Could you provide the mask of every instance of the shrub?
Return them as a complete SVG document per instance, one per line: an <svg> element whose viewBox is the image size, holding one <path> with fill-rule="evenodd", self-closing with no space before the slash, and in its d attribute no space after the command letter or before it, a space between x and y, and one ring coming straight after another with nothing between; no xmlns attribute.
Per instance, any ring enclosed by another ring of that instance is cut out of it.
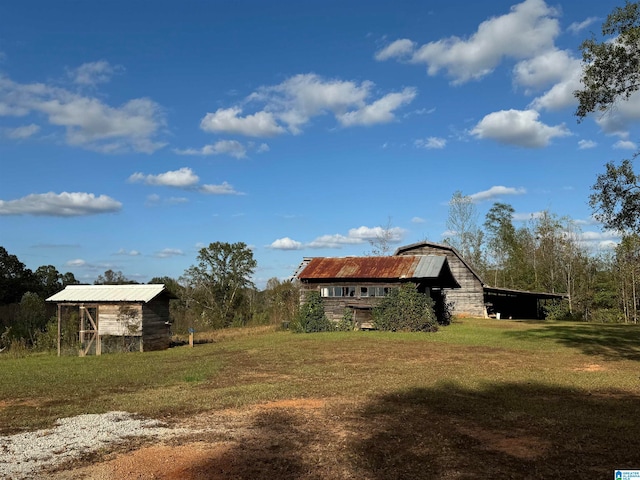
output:
<svg viewBox="0 0 640 480"><path fill-rule="evenodd" d="M330 331L334 331L334 324L326 317L322 300L319 292L308 292L306 296L306 301L301 307L292 324L292 330L297 333L308 333Z"/></svg>
<svg viewBox="0 0 640 480"><path fill-rule="evenodd" d="M378 330L393 331L420 331L433 332L438 330L438 324L434 310L434 302L427 294L419 293L413 284L407 283L398 288L392 289L387 296L383 298L373 310L373 324Z"/></svg>
<svg viewBox="0 0 640 480"><path fill-rule="evenodd" d="M339 322L335 324L335 331L354 331L355 325L353 319L353 311L350 309L345 309L343 316Z"/></svg>

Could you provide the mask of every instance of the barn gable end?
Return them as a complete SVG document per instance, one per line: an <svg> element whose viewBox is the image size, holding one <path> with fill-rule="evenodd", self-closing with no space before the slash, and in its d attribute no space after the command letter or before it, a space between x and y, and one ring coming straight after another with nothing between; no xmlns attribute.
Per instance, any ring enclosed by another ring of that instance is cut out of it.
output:
<svg viewBox="0 0 640 480"><path fill-rule="evenodd" d="M453 247L429 242L420 242L398 248L393 256L416 255L446 255L452 274L460 285L460 289L445 289L447 301L454 302L453 312L456 316L485 317L486 313L484 305L484 285L478 274L464 260Z"/></svg>

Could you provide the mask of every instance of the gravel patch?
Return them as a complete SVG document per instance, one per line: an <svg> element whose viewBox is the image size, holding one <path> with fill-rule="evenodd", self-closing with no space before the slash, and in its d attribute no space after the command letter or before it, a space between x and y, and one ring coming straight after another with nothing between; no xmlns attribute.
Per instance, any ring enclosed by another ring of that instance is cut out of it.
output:
<svg viewBox="0 0 640 480"><path fill-rule="evenodd" d="M116 411L103 414L88 414L58 420L54 428L0 437L0 478L15 480L30 479L44 467L51 467L117 443L122 443L133 437L165 437L185 433L180 429L173 429L156 420L140 419L129 413Z"/></svg>

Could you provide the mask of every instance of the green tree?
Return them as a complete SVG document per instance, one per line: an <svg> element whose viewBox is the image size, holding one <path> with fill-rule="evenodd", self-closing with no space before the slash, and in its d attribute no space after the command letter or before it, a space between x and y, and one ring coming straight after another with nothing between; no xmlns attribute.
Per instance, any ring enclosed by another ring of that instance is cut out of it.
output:
<svg viewBox="0 0 640 480"><path fill-rule="evenodd" d="M18 317L19 321L12 330L12 337L23 339L33 346L38 333L44 331L47 324L47 320L45 302L38 294L31 292L26 292L23 296L20 302L20 312Z"/></svg>
<svg viewBox="0 0 640 480"><path fill-rule="evenodd" d="M478 213L472 198L469 196L464 196L461 191L456 191L449 202L448 216L446 225L450 235L444 242L455 248L462 256L477 272L484 272L485 266L483 248L483 239L484 235L478 224Z"/></svg>
<svg viewBox="0 0 640 480"><path fill-rule="evenodd" d="M292 281L281 281L275 277L268 280L266 286L264 293L264 298L266 305L267 313L270 323L276 324L287 323L292 323L299 308L300 300L300 286L296 283Z"/></svg>
<svg viewBox="0 0 640 480"><path fill-rule="evenodd" d="M251 249L243 242L232 243L214 242L207 247L200 249L197 259L199 263L186 270L181 280L185 288L185 294L189 308L197 308L204 323L216 327L225 327L240 323L244 324L248 319L243 317L243 310L247 307L248 300L245 294L245 289L256 289L251 279L257 265Z"/></svg>
<svg viewBox="0 0 640 480"><path fill-rule="evenodd" d="M54 266L50 265L38 267L34 273L34 276L38 286L39 292L43 298L47 298L62 289L62 276Z"/></svg>
<svg viewBox="0 0 640 480"><path fill-rule="evenodd" d="M20 302L22 297L26 292L35 290L35 283L32 271L29 269L14 255L9 254L5 248L0 246L0 305L2 305Z"/></svg>
<svg viewBox="0 0 640 480"><path fill-rule="evenodd" d="M493 271L494 269L494 286L506 286L506 274L508 267L508 263L515 243L516 231L513 225L512 220L515 210L511 205L497 202L491 208L486 215L484 226L488 237L488 246ZM501 282L498 273L502 273L502 277Z"/></svg>
<svg viewBox="0 0 640 480"><path fill-rule="evenodd" d="M306 292L305 301L301 306L295 318L292 326L292 330L297 333L312 333L330 331L335 329L334 325L325 315L323 302L320 293L316 291Z"/></svg>
<svg viewBox="0 0 640 480"><path fill-rule="evenodd" d="M626 2L625 6L615 8L608 16L602 26L602 38L598 39L593 36L581 45L583 60L582 88L574 93L579 103L576 113L580 122L590 113L608 114L619 100L626 100L640 88L640 2ZM606 171L598 176L589 201L597 219L607 228L636 232L640 231L640 178L635 174L631 160L625 160L619 165L609 161L606 165Z"/></svg>
<svg viewBox="0 0 640 480"><path fill-rule="evenodd" d="M134 281L127 279L121 271L115 271L111 269L107 269L102 276L100 274L94 282L95 285L112 285L133 284L138 283Z"/></svg>
<svg viewBox="0 0 640 480"><path fill-rule="evenodd" d="M438 324L434 310L434 302L428 295L418 292L415 285L411 283L406 283L397 288L391 289L388 295L380 300L373 310L373 323L376 329L387 331L421 331L430 332L437 331Z"/></svg>

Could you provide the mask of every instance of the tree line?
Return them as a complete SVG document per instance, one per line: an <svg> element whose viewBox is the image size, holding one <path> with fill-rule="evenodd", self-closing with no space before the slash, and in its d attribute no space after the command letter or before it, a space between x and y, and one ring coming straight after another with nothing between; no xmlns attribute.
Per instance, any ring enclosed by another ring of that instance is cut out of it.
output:
<svg viewBox="0 0 640 480"><path fill-rule="evenodd" d="M149 283L162 283L176 298L170 302L173 333L184 334L190 329L205 330L252 324L279 324L291 322L297 312L299 301L299 289L294 283L273 278L268 281L264 290L259 290L251 280L257 266L252 250L243 243L214 242L199 250L196 263L190 267L177 279L166 276L152 278ZM71 272L62 274L53 266L47 265L31 271L14 255L9 254L4 247L0 247L0 351L9 348L33 348L47 350L55 347L57 340L57 320L55 306L45 303L46 298L61 290L66 286L79 283ZM97 277L93 284L120 285L138 283L127 278L122 272L109 269ZM65 319L62 333L72 348L77 338L77 313L71 312L70 317Z"/></svg>

